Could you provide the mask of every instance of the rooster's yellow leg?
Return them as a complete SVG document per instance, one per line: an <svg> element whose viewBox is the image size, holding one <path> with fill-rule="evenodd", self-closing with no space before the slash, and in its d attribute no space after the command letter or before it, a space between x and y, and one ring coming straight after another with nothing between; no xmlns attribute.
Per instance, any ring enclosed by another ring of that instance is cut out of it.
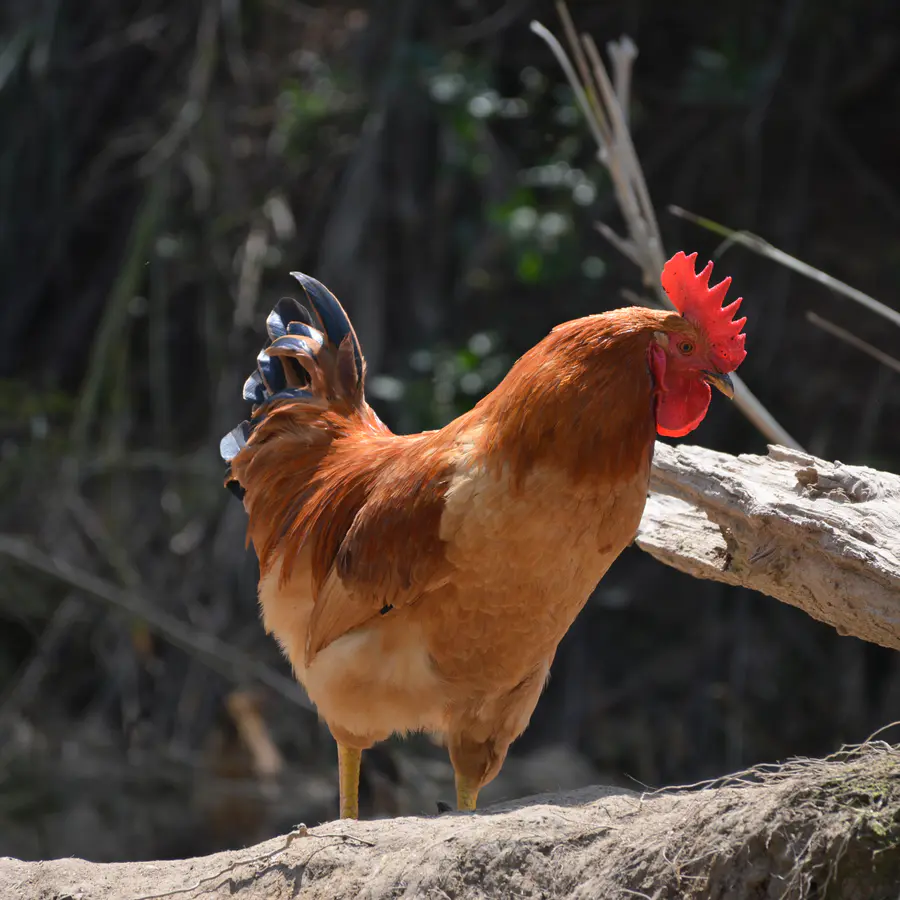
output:
<svg viewBox="0 0 900 900"><path fill-rule="evenodd" d="M357 749L348 747L338 742L339 781L340 801L340 819L358 819L358 796L361 756L361 751Z"/></svg>
<svg viewBox="0 0 900 900"><path fill-rule="evenodd" d="M474 811L476 807L477 798L480 786L480 782L459 773L456 774L457 808L461 811Z"/></svg>

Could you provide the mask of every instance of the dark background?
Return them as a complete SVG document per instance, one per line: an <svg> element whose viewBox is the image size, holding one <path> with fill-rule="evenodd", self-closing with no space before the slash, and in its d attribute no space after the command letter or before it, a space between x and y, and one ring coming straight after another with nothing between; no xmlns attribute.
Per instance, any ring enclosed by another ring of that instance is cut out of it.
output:
<svg viewBox="0 0 900 900"><path fill-rule="evenodd" d="M8 2L0 16L0 530L27 539L28 562L0 556L0 855L111 860L181 856L237 845L335 816L337 796L334 744L288 681L290 672L257 620L255 559L243 549L245 513L223 489L218 439L246 414L239 389L261 344L267 309L294 288L287 271L302 268L333 288L352 314L369 361L371 402L394 429L411 431L443 424L496 384L515 357L564 319L623 305L622 290L641 291L639 275L591 226L598 218L621 228L611 189L556 64L527 26L534 16L558 31L554 8L544 1L392 0L314 5L285 0ZM745 295L749 356L740 374L807 450L828 458L896 470L900 451L898 376L806 322L811 309L896 355L897 330L849 301L665 212L671 202L765 239L894 306L900 271L900 38L896 0L738 3L574 2L573 17L601 46L627 32L638 45L631 124L668 249L698 250ZM718 775L748 764L829 752L900 716L900 668L895 654L845 637L770 598L684 577L632 549L615 565L564 642L539 709L486 800L596 781L656 786ZM420 737L368 753L361 794L365 816L428 813L453 794L444 751ZM764 439L721 397L690 441L733 452L765 452ZM63 579L42 570L48 556L74 566ZM173 617L175 632L146 625L162 613Z"/></svg>

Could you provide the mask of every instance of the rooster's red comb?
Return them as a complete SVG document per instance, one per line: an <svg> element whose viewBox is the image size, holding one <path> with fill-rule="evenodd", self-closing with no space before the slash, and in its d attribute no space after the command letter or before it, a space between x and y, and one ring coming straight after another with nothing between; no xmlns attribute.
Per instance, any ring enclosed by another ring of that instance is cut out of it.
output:
<svg viewBox="0 0 900 900"><path fill-rule="evenodd" d="M720 370L727 373L736 369L747 356L744 347L746 335L741 332L747 317L734 320L743 298L738 299L723 308L722 304L731 283L731 278L727 277L715 286L708 286L714 263L709 262L699 274L695 273L696 252L688 256L681 250L665 264L661 278L662 285L676 309L687 319L704 330L714 352L720 360Z"/></svg>

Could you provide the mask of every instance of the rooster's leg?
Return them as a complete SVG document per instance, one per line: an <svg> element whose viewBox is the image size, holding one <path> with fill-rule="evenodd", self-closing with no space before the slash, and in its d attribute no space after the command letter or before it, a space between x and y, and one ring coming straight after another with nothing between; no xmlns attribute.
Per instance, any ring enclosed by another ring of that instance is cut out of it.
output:
<svg viewBox="0 0 900 900"><path fill-rule="evenodd" d="M480 789L493 778L506 754L505 745L500 752L493 738L483 741L473 740L468 733L458 733L449 735L448 748L455 776L458 811L472 811L476 809L477 799Z"/></svg>
<svg viewBox="0 0 900 900"><path fill-rule="evenodd" d="M358 819L358 795L361 755L361 751L338 742L339 781L340 801L340 818L345 819Z"/></svg>
<svg viewBox="0 0 900 900"><path fill-rule="evenodd" d="M480 786L480 779L468 777L456 772L457 809L461 811L474 811L476 808L477 798Z"/></svg>
<svg viewBox="0 0 900 900"><path fill-rule="evenodd" d="M534 670L510 691L484 700L476 705L469 700L459 708L452 710L446 740L451 762L455 775L458 809L462 811L475 811L479 790L492 781L500 770L512 741L527 725L546 679L549 666L549 660Z"/></svg>

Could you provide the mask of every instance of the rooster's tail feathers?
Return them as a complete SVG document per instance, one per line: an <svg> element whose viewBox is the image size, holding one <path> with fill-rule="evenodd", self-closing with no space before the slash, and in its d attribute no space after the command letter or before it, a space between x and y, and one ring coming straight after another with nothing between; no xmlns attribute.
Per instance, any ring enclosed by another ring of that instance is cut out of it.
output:
<svg viewBox="0 0 900 900"><path fill-rule="evenodd" d="M365 363L357 337L349 318L336 297L320 282L300 272L291 272L292 276L301 284L311 309L290 298L280 299L265 321L269 342L257 357L257 367L243 385L243 399L252 404L251 420L242 422L220 441L220 456L229 465L225 485L240 498L244 489L231 476L231 460L243 450L253 431L273 406L285 402L297 403L310 408L326 408L337 401L359 407L364 401Z"/></svg>

